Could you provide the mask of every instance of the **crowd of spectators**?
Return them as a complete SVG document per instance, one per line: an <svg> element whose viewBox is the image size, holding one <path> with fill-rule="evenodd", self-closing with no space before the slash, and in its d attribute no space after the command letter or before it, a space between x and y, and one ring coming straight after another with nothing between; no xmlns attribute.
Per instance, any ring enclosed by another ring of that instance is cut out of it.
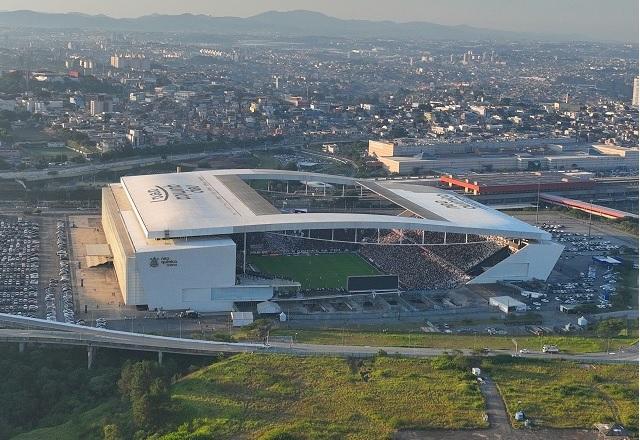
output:
<svg viewBox="0 0 640 440"><path fill-rule="evenodd" d="M442 246L430 246L428 250L454 265L464 272L468 271L484 261L489 257L505 247L507 244L501 239L492 239L476 243L466 244L458 244Z"/></svg>
<svg viewBox="0 0 640 440"><path fill-rule="evenodd" d="M444 289L453 288L468 281L471 277L467 272L506 246L506 241L498 237L463 236L454 238L461 244L414 246L397 245L401 243L421 243L422 234L418 232L407 232L401 233L393 231L380 238L380 242L388 245L372 245L362 246L360 250L361 255L385 273L398 275L400 283L405 289ZM432 233L425 233L425 244L442 243L442 234ZM469 243L463 244L466 239Z"/></svg>
<svg viewBox="0 0 640 440"><path fill-rule="evenodd" d="M398 240L397 234L390 233L381 238L380 243L388 245L366 245L361 247L360 254L384 273L398 275L401 286L406 289L432 289L451 288L469 279L464 272L449 264L428 251L426 247L394 245Z"/></svg>
<svg viewBox="0 0 640 440"><path fill-rule="evenodd" d="M444 233L424 232L424 239L422 231L388 231L378 238L375 231L361 231L358 237L359 244L310 239L302 235L298 236L270 233L253 236L251 244L253 254L274 255L303 255L357 251L364 258L385 274L398 275L401 286L406 289L446 289L453 288L470 280L469 271L505 247L508 243L500 237L484 237L475 235L451 234L447 235L447 245L443 245Z"/></svg>
<svg viewBox="0 0 640 440"><path fill-rule="evenodd" d="M287 235L275 233L265 233L262 240L259 245L252 249L252 253L259 254L296 255L303 254L349 252L357 251L358 245L350 243L334 242L322 240L310 239L299 236Z"/></svg>

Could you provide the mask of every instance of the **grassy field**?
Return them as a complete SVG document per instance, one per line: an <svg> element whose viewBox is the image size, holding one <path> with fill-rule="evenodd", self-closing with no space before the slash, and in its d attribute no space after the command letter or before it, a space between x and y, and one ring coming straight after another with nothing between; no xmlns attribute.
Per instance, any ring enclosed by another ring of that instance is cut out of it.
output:
<svg viewBox="0 0 640 440"><path fill-rule="evenodd" d="M250 256L248 262L262 272L297 281L301 283L303 289L328 288L346 288L347 277L351 275L372 275L380 273L374 267L357 255L349 253L337 254L316 255L304 256Z"/></svg>
<svg viewBox="0 0 640 440"><path fill-rule="evenodd" d="M397 429L459 429L487 427L484 417L484 401L474 376L469 373L470 365L477 365L497 383L511 416L521 409L539 426L562 428L590 428L593 423L618 421L633 431L638 425L638 371L636 365L589 365L557 360L526 360L504 356L472 360L459 357L442 357L431 359L412 359L381 356L366 360L258 354L240 354L216 362L183 377L169 387L170 399L161 429L156 433L148 432L142 437L150 440L209 439L221 440L238 438L264 440L289 439L391 439ZM60 425L39 429L16 436L14 440L56 439L75 440L103 440L102 426L116 422L123 427L131 416L120 398L96 399L96 408L58 420Z"/></svg>
<svg viewBox="0 0 640 440"><path fill-rule="evenodd" d="M271 332L272 336L295 336L296 342L322 344L383 346L414 347L424 347L450 349L480 349L485 348L514 350L513 338L518 342L518 349L525 348L532 350L541 350L542 346L546 344L557 345L561 351L568 353L583 353L602 352L607 350L607 340L594 337L568 336L524 336L520 337L479 335L455 335L415 332L383 332L357 331L337 329L319 330L292 330L278 329ZM633 344L638 338L617 337L610 340L609 350L615 350Z"/></svg>
<svg viewBox="0 0 640 440"><path fill-rule="evenodd" d="M400 359L383 357L366 361L364 365L350 365L346 360L326 357L308 358L250 355L237 356L194 373L177 383L173 388L174 416L177 421L200 419L199 426L183 426L186 431L200 430L210 436L197 438L237 438L241 433L249 434L249 438L275 438L275 433L304 434L304 438L345 439L368 439L389 438L396 428L460 428L485 426L483 419L484 402L476 383L469 374L458 371L445 371L434 368L430 360Z"/></svg>
<svg viewBox="0 0 640 440"><path fill-rule="evenodd" d="M113 399L66 421L60 425L38 429L13 437L12 440L31 440L54 439L77 439L79 440L98 439L102 438L99 434L102 430L102 426L110 422L111 416L118 405L118 401Z"/></svg>
<svg viewBox="0 0 640 440"><path fill-rule="evenodd" d="M79 155L80 154L71 149L66 147L26 147L22 148L23 152L33 158L53 158L60 155L64 155L68 158L71 158Z"/></svg>
<svg viewBox="0 0 640 440"><path fill-rule="evenodd" d="M509 359L502 363L495 359L486 359L483 363L483 367L496 382L505 401L511 417L520 409L538 425L561 428L590 428L596 422L608 423L616 421L633 431L638 429L638 365L587 365L561 361L526 361Z"/></svg>
<svg viewBox="0 0 640 440"><path fill-rule="evenodd" d="M220 361L186 376L171 387L171 401L165 427L160 433L145 438L157 440L242 438L266 440L291 438L320 439L390 439L395 429L406 428L426 429L487 427L484 418L484 402L475 378L467 372L441 364L436 365L436 360L403 359L384 357L363 361L323 357L295 357L272 355L242 354ZM101 426L123 417L118 411L118 400L111 400L56 427L40 429L18 436L15 440L55 439L76 440L102 439Z"/></svg>

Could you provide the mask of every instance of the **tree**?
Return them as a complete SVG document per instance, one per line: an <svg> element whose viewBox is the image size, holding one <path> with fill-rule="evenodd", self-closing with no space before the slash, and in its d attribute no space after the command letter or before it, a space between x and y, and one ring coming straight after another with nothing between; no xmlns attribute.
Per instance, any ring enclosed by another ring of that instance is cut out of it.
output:
<svg viewBox="0 0 640 440"><path fill-rule="evenodd" d="M604 320L599 322L596 327L596 334L600 337L607 339L607 352L609 352L610 338L617 336L622 330L626 327L624 321L617 319L610 319L608 320Z"/></svg>
<svg viewBox="0 0 640 440"><path fill-rule="evenodd" d="M124 438L119 427L117 425L113 424L109 424L104 426L103 427L103 439L106 440L123 440Z"/></svg>
<svg viewBox="0 0 640 440"><path fill-rule="evenodd" d="M259 319L253 322L249 327L250 333L253 337L259 340L265 341L273 325L272 321L265 319Z"/></svg>
<svg viewBox="0 0 640 440"><path fill-rule="evenodd" d="M295 161L289 161L283 168L284 170L295 171L299 170Z"/></svg>
<svg viewBox="0 0 640 440"><path fill-rule="evenodd" d="M118 382L118 387L123 397L130 402L133 420L136 426L148 429L156 427L161 423L165 409L165 405L169 398L168 394L167 379L163 373L162 368L150 361L141 361L143 362L128 363L123 367L120 380Z"/></svg>
<svg viewBox="0 0 640 440"><path fill-rule="evenodd" d="M611 338L617 336L625 327L625 322L619 319L610 319L608 320L604 320L599 322L596 327L596 334L600 337L607 338Z"/></svg>

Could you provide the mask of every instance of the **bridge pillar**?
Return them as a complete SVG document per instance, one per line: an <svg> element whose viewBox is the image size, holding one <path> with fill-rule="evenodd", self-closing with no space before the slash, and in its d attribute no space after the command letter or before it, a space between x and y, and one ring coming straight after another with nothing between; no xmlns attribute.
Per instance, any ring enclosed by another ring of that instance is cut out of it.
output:
<svg viewBox="0 0 640 440"><path fill-rule="evenodd" d="M163 352L159 351L158 352L158 364L161 365L162 365L163 359Z"/></svg>
<svg viewBox="0 0 640 440"><path fill-rule="evenodd" d="M23 353L25 350L26 342L19 342L18 349L19 347L19 353Z"/></svg>
<svg viewBox="0 0 640 440"><path fill-rule="evenodd" d="M92 346L87 346L87 356L88 354L87 363L87 368L90 370L92 368L94 360L96 348Z"/></svg>

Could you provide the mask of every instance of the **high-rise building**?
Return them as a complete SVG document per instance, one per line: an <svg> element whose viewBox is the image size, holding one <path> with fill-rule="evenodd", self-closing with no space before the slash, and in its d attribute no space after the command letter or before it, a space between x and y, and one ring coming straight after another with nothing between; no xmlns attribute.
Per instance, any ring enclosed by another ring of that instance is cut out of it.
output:
<svg viewBox="0 0 640 440"><path fill-rule="evenodd" d="M635 77L634 80L633 86L632 105L636 107L638 107L640 103L640 77Z"/></svg>
<svg viewBox="0 0 640 440"><path fill-rule="evenodd" d="M111 66L117 69L145 70L150 70L150 61L143 55L133 55L131 54L123 55L116 54L111 56L110 61Z"/></svg>
<svg viewBox="0 0 640 440"><path fill-rule="evenodd" d="M103 94L99 94L99 95L92 97L90 101L90 112L91 116L98 115L104 113L109 113L113 111L113 101L111 97L107 95Z"/></svg>

